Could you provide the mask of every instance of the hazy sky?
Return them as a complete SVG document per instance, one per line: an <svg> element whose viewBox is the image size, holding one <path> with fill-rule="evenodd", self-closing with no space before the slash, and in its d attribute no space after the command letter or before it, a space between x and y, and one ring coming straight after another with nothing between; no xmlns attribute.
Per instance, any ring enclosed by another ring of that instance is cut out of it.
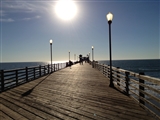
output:
<svg viewBox="0 0 160 120"><path fill-rule="evenodd" d="M72 52L71 53L71 59L74 59L74 54L78 55L81 54L85 57L91 50L91 46L94 45L94 56L95 60L109 60L109 36L108 23L106 19L106 15L108 12L112 12L114 16L113 21L111 25L112 31L112 59L155 59L160 59L160 0L74 0L77 7L77 14L73 19L69 21L65 21L59 18L56 14L54 8L57 0L1 0L0 5L0 19L1 23L0 26L1 30L0 35L0 61L3 62L46 61L50 61L50 47L49 40L53 38L53 61L59 61L68 60L68 51Z"/></svg>

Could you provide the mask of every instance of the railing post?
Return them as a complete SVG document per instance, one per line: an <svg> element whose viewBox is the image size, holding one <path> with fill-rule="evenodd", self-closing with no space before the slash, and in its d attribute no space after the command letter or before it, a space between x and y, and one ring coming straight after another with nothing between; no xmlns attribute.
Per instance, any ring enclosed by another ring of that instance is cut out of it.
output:
<svg viewBox="0 0 160 120"><path fill-rule="evenodd" d="M28 67L26 67L26 82L28 82Z"/></svg>
<svg viewBox="0 0 160 120"><path fill-rule="evenodd" d="M129 75L130 73L129 72L125 72L126 78L126 93L129 97Z"/></svg>
<svg viewBox="0 0 160 120"><path fill-rule="evenodd" d="M103 71L103 73L102 71L103 75L105 75L104 68L104 63L103 65L103 69L102 67Z"/></svg>
<svg viewBox="0 0 160 120"><path fill-rule="evenodd" d="M48 75L49 73L49 63L48 65Z"/></svg>
<svg viewBox="0 0 160 120"><path fill-rule="evenodd" d="M117 85L120 86L120 79L119 81L120 76L118 74L119 74L121 73L117 70L117 80L117 82L118 80ZM120 67L117 67L118 70Z"/></svg>
<svg viewBox="0 0 160 120"><path fill-rule="evenodd" d="M97 65L95 61L94 64L94 65L97 70L98 68L98 63Z"/></svg>
<svg viewBox="0 0 160 120"><path fill-rule="evenodd" d="M34 80L36 78L35 73L35 67L33 68L34 74Z"/></svg>
<svg viewBox="0 0 160 120"><path fill-rule="evenodd" d="M108 64L108 70L107 73L108 71L107 75L108 73L108 78L110 78L110 66Z"/></svg>
<svg viewBox="0 0 160 120"><path fill-rule="evenodd" d="M140 85L140 84L144 84L144 80L140 79L139 78L139 103L145 105L145 102L141 99L140 98L140 97L145 98L145 95L140 91L144 91L144 87ZM140 72L142 73L139 73L139 75L145 75L144 72Z"/></svg>
<svg viewBox="0 0 160 120"><path fill-rule="evenodd" d="M97 67L96 68L101 72L100 68L100 64L95 63Z"/></svg>
<svg viewBox="0 0 160 120"><path fill-rule="evenodd" d="M1 70L1 91L4 91L4 70Z"/></svg>
<svg viewBox="0 0 160 120"><path fill-rule="evenodd" d="M46 66L44 66L44 74L43 75L47 74L46 73Z"/></svg>
<svg viewBox="0 0 160 120"><path fill-rule="evenodd" d="M39 77L41 77L41 64L39 67Z"/></svg>
<svg viewBox="0 0 160 120"><path fill-rule="evenodd" d="M106 78L107 76L107 75L106 72L107 74L106 69L106 64L104 67L104 74Z"/></svg>
<svg viewBox="0 0 160 120"><path fill-rule="evenodd" d="M18 70L14 71L16 72L16 86L18 86Z"/></svg>
<svg viewBox="0 0 160 120"><path fill-rule="evenodd" d="M53 65L52 63L50 69L51 73L50 71L51 74L53 72L53 68L52 70L53 67L52 68Z"/></svg>
<svg viewBox="0 0 160 120"><path fill-rule="evenodd" d="M96 67L94 65L94 61L92 61L92 68Z"/></svg>
<svg viewBox="0 0 160 120"><path fill-rule="evenodd" d="M95 62L96 70L97 68L100 72L100 65L96 63Z"/></svg>
<svg viewBox="0 0 160 120"><path fill-rule="evenodd" d="M101 64L101 71L103 75L103 73L104 67L103 69L104 65L105 64Z"/></svg>
<svg viewBox="0 0 160 120"><path fill-rule="evenodd" d="M58 71L59 69L59 62L58 64Z"/></svg>

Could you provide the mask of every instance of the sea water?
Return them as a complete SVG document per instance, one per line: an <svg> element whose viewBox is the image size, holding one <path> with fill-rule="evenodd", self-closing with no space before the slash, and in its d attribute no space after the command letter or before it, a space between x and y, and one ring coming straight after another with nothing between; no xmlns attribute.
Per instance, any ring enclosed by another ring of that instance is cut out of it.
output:
<svg viewBox="0 0 160 120"><path fill-rule="evenodd" d="M144 72L145 74L146 75L158 78L160 78L160 59L156 59L152 60L113 60L112 62L112 66L116 67L120 67L122 69L127 70L138 73L140 72ZM109 61L108 60L104 60L102 61L97 61L101 64L104 64L109 65Z"/></svg>
<svg viewBox="0 0 160 120"><path fill-rule="evenodd" d="M52 63L48 62L2 62L4 63L0 63L0 70L8 70L21 68L30 67L34 67L42 65L41 66L47 65ZM66 61L53 61L52 64L61 63L66 63Z"/></svg>
<svg viewBox="0 0 160 120"><path fill-rule="evenodd" d="M42 65L46 65L50 63L48 62L3 62L5 63L0 63L0 70L6 70L15 69L29 67L37 66Z"/></svg>

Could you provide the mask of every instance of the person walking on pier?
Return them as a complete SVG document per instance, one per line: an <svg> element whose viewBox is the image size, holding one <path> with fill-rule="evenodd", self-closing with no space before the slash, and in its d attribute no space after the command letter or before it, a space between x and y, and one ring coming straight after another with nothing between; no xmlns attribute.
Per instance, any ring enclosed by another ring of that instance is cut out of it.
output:
<svg viewBox="0 0 160 120"><path fill-rule="evenodd" d="M71 70L72 63L70 60L69 63L70 68Z"/></svg>

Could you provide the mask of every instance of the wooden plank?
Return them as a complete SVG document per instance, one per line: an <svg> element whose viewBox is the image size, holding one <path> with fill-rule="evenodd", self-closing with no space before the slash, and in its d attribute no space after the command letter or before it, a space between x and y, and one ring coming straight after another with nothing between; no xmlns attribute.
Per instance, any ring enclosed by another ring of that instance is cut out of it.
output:
<svg viewBox="0 0 160 120"><path fill-rule="evenodd" d="M146 81L148 81L155 84L160 85L160 79L158 78L156 78L144 75L140 75L138 76L141 80L142 79Z"/></svg>
<svg viewBox="0 0 160 120"><path fill-rule="evenodd" d="M14 120L6 114L1 111L0 112L0 120Z"/></svg>
<svg viewBox="0 0 160 120"><path fill-rule="evenodd" d="M14 119L19 120L28 120L28 119L18 113L17 112L12 110L5 106L6 105L1 104L1 110L6 114L8 114L6 115Z"/></svg>
<svg viewBox="0 0 160 120"><path fill-rule="evenodd" d="M32 113L27 110L25 109L27 108L24 108L20 106L19 106L15 103L17 103L17 101L11 100L11 99L4 96L3 95L3 99L1 96L1 101L2 101L4 105L13 110L16 111L27 118L31 120L35 120L35 119L39 120L43 120L43 119L37 116L33 113Z"/></svg>
<svg viewBox="0 0 160 120"><path fill-rule="evenodd" d="M48 114L42 110L37 109L35 105L33 103L29 102L26 100L24 101L26 102L20 102L22 101L16 98L17 97L13 97L5 96L4 94L3 98L12 100L16 105L20 106L19 109L20 107L26 109L26 110L31 112L29 113L33 115L29 117L32 117L38 119L52 119L57 120L57 117L51 116L53 115ZM34 113L35 116L33 116ZM32 120L32 119L33 118L29 119ZM19 112L18 110L17 112Z"/></svg>

